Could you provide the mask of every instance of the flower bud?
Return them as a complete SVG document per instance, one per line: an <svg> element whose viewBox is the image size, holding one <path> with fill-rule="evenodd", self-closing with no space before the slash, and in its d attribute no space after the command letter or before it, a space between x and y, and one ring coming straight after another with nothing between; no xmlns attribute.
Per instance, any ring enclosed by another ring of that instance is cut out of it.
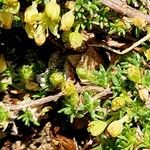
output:
<svg viewBox="0 0 150 150"><path fill-rule="evenodd" d="M71 47L72 48L76 49L80 47L81 47L83 40L83 38L81 34L77 32L73 32L69 34L69 43Z"/></svg>
<svg viewBox="0 0 150 150"><path fill-rule="evenodd" d="M114 112L115 111L125 106L125 99L122 97L117 97L112 100L111 108Z"/></svg>
<svg viewBox="0 0 150 150"><path fill-rule="evenodd" d="M70 30L70 29L72 26L74 22L75 17L72 10L70 10L70 11L64 14L61 19L61 28L60 26L61 30L66 31Z"/></svg>
<svg viewBox="0 0 150 150"><path fill-rule="evenodd" d="M97 120L98 121L93 121L89 123L88 128L87 127L88 132L90 132L92 136L97 136L103 133L107 125L107 123L103 121Z"/></svg>
<svg viewBox="0 0 150 150"><path fill-rule="evenodd" d="M52 21L57 21L59 17L60 13L60 4L59 6L56 2L56 0L52 0L46 4L45 10L46 14L50 19Z"/></svg>
<svg viewBox="0 0 150 150"><path fill-rule="evenodd" d="M121 121L117 120L118 121L113 121L112 124L111 122L107 128L108 133L113 137L117 137L118 135L122 133L123 127L123 123Z"/></svg>
<svg viewBox="0 0 150 150"><path fill-rule="evenodd" d="M141 74L140 69L136 66L133 65L129 68L128 68L127 72L128 70L128 78L132 81L136 83L140 83L141 81Z"/></svg>
<svg viewBox="0 0 150 150"><path fill-rule="evenodd" d="M62 73L58 72L54 73L50 76L49 81L50 79L50 81L55 87L61 85L64 81L64 77Z"/></svg>
<svg viewBox="0 0 150 150"><path fill-rule="evenodd" d="M65 81L67 82L63 82L62 85L62 91L66 96L70 96L75 93L76 93L76 89L72 81Z"/></svg>

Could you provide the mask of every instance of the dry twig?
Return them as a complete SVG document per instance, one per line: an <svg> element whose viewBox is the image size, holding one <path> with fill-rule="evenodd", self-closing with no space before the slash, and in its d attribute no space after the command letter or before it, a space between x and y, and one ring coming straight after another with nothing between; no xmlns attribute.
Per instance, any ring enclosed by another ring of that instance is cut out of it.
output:
<svg viewBox="0 0 150 150"><path fill-rule="evenodd" d="M107 95L112 93L110 88L108 88L106 89L100 93L96 94L93 98L95 100L103 97Z"/></svg>
<svg viewBox="0 0 150 150"><path fill-rule="evenodd" d="M117 12L122 14L123 15L133 18L137 17L144 18L146 22L150 23L150 15L145 14L140 11L138 11L138 10L131 7L125 3L120 0L101 0L100 2L104 5L111 8L113 10Z"/></svg>
<svg viewBox="0 0 150 150"><path fill-rule="evenodd" d="M65 94L62 93L62 92L59 93L53 96L49 96L35 100L33 100L23 104L13 105L8 106L10 110L21 110L28 107L33 107L41 105L52 101L56 101Z"/></svg>
<svg viewBox="0 0 150 150"><path fill-rule="evenodd" d="M18 111L28 107L34 107L39 106L46 103L53 101L56 101L63 96L65 95L61 92L57 94L52 96L49 96L35 100L32 100L23 104L13 105L6 106L10 109L8 110L17 111ZM105 96L106 96L106 95L111 93L111 90L109 89L103 89L102 91L102 88L99 88L95 86L92 88L92 86L90 86L86 88L85 87L82 89L87 90L99 90L100 93L98 94L99 96L99 98ZM79 92L84 91L80 89L83 87L79 87L79 89L77 89Z"/></svg>
<svg viewBox="0 0 150 150"><path fill-rule="evenodd" d="M147 35L138 41L136 42L128 48L127 48L124 50L120 52L120 51L110 47L103 44L89 44L89 46L96 47L102 47L108 50L117 54L121 55L125 54L129 52L141 44L149 39L150 39L150 34L147 34Z"/></svg>

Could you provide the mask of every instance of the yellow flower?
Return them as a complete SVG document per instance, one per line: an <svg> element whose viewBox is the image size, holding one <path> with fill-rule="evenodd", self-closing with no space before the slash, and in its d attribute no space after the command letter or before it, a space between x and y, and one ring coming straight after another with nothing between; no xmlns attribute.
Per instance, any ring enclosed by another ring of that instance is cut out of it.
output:
<svg viewBox="0 0 150 150"><path fill-rule="evenodd" d="M37 4L38 3L33 2L32 5L27 8L24 14L24 20L27 24L28 23L32 25L36 22L37 18L36 16L38 15Z"/></svg>

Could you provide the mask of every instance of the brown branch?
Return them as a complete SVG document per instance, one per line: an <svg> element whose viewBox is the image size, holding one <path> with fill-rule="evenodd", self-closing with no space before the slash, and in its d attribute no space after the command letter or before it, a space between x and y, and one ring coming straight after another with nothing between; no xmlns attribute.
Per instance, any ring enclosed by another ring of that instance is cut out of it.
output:
<svg viewBox="0 0 150 150"><path fill-rule="evenodd" d="M123 54L127 53L132 50L133 50L133 49L141 44L146 41L150 39L150 34L147 34L147 35L138 41L136 42L128 48L127 48L123 51L120 53Z"/></svg>
<svg viewBox="0 0 150 150"><path fill-rule="evenodd" d="M89 44L89 46L100 47L102 47L108 50L117 54L121 55L125 54L129 52L141 44L149 39L150 39L150 34L147 34L146 36L142 38L138 41L134 43L133 42L133 46L132 44L129 48L127 48L124 50L120 52L120 51L110 47L103 44Z"/></svg>
<svg viewBox="0 0 150 150"><path fill-rule="evenodd" d="M41 105L52 101L56 101L65 94L62 93L62 92L59 93L53 96L49 96L35 100L33 100L23 104L13 105L8 106L9 108L9 110L21 110L28 107L33 107Z"/></svg>
<svg viewBox="0 0 150 150"><path fill-rule="evenodd" d="M103 87L95 86L88 85L86 86L81 86L78 82L76 85L76 89L77 88L79 93L81 93L86 90L86 91L90 90L88 91L94 91L100 93L104 91L105 89Z"/></svg>
<svg viewBox="0 0 150 150"><path fill-rule="evenodd" d="M14 105L9 105L6 107L10 110L15 111L23 110L25 108L30 107L34 107L47 103L52 101L56 101L63 96L65 95L61 92L57 94L52 96L49 96L35 100L32 100L28 102L22 104ZM87 90L95 90L93 89L98 90L100 91L99 96L99 98L105 96L109 94L111 94L111 90L109 89L105 89L101 90L103 89L99 87L99 88L95 86L92 88L92 86L91 86L87 88L84 87L83 89L85 90L89 89ZM81 89L77 89L79 93L80 91L81 93Z"/></svg>
<svg viewBox="0 0 150 150"><path fill-rule="evenodd" d="M103 97L109 94L112 94L111 90L112 89L108 88L103 91L97 94L92 98L95 99L95 100Z"/></svg>
<svg viewBox="0 0 150 150"><path fill-rule="evenodd" d="M144 14L140 11L138 11L138 10L131 7L123 2L119 0L101 0L100 2L104 5L119 13L121 13L121 14L132 18L139 17L146 19L144 20L147 21L149 24L150 22L150 15Z"/></svg>

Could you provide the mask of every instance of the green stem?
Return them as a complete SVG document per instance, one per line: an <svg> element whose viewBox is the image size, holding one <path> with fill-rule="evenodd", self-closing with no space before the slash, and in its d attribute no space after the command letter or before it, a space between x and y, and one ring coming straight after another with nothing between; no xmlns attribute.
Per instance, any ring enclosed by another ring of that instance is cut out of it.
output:
<svg viewBox="0 0 150 150"><path fill-rule="evenodd" d="M75 32L79 32L80 26L80 24L78 24L75 29Z"/></svg>
<svg viewBox="0 0 150 150"><path fill-rule="evenodd" d="M116 116L114 116L112 117L106 121L107 125L109 124L116 119Z"/></svg>

